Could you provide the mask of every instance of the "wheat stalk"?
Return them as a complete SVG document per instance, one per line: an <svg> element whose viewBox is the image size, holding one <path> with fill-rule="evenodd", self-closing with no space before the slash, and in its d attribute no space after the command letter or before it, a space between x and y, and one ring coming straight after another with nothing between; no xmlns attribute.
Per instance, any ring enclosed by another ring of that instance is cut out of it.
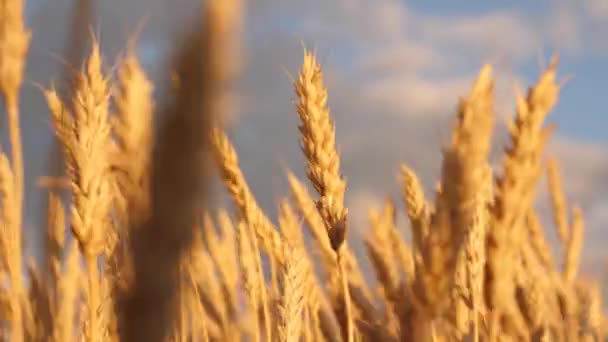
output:
<svg viewBox="0 0 608 342"><path fill-rule="evenodd" d="M28 309L23 308L24 284L21 261L22 255L21 238L22 220L24 197L24 172L19 109L19 93L23 79L26 56L30 41L30 33L25 27L23 12L24 8L24 0L1 0L0 5L0 94L4 101L8 116L9 132L12 154L12 191L9 195L11 203L12 219L8 222L6 228L11 230L10 234L12 242L11 253L3 257L8 266L11 285L11 340L20 341L24 340L23 329L23 312Z"/></svg>
<svg viewBox="0 0 608 342"><path fill-rule="evenodd" d="M52 336L51 340L55 342L63 342L61 341L71 342L77 340L74 335L75 329L74 324L78 302L78 297L80 290L78 285L80 277L82 277L82 272L80 266L80 254L76 240L73 239L67 250L67 257L66 264L58 283L58 300L57 307L53 315L54 318Z"/></svg>

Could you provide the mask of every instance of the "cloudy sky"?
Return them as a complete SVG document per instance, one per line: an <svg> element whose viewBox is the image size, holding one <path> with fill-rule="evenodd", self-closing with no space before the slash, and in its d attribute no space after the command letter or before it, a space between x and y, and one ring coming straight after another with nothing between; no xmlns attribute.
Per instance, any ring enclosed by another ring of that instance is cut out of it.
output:
<svg viewBox="0 0 608 342"><path fill-rule="evenodd" d="M449 125L459 96L466 93L480 66L486 62L494 64L497 80L497 109L500 127L513 113L513 85L528 87L555 51L561 54L560 78L568 79L557 107L548 120L559 126L548 153L561 161L568 197L584 209L588 225L585 268L599 269L604 261L603 247L608 241L608 132L608 99L605 82L608 78L608 3L604 0L545 0L526 2L469 0L465 2L430 0L252 0L248 2L243 58L245 67L239 86L238 109L231 131L242 161L244 172L261 203L272 214L276 201L288 192L283 170L286 165L303 176L303 160L298 148L297 121L289 73L295 74L302 59L302 46L316 49L325 69L331 108L337 124L337 138L343 161L343 171L349 182L347 200L356 225L353 234L364 232L367 208L388 195L397 196L396 172L400 163L405 162L415 169L430 190L438 177L440 147L449 139ZM67 0L29 0L28 23L34 34L23 104L29 189L28 220L33 227L38 222L35 215L40 208L40 191L34 185L36 178L45 173L50 141L48 114L35 83L46 85L57 79L71 2ZM143 22L139 53L150 74L160 81L167 53L186 19L198 13L197 0L104 0L96 4L94 31L101 38L109 69L129 34ZM497 152L508 142L498 128L495 141ZM546 193L540 190L538 208L546 213Z"/></svg>

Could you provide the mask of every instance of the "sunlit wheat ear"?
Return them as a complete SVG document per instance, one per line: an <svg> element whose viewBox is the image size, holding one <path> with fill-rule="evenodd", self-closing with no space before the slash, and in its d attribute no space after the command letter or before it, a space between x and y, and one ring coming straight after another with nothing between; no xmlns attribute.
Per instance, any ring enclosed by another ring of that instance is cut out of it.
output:
<svg viewBox="0 0 608 342"><path fill-rule="evenodd" d="M541 166L542 156L546 143L554 129L544 126L545 119L557 102L560 88L556 80L557 57L550 65L541 75L537 83L529 89L527 96L517 93L515 118L509 123L510 147L507 148L502 165L503 170L496 180L496 190L491 209L492 228L489 232L488 251L488 298L493 311L501 311L500 318L504 326L509 326L521 336L525 335L526 327L517 308L517 304L510 294L515 290L513 279L517 266L518 251L517 246L523 237L525 217L533 202L537 183L542 170ZM515 260L506 264L504 260Z"/></svg>
<svg viewBox="0 0 608 342"><path fill-rule="evenodd" d="M87 61L86 70L79 74L76 92L73 102L73 113L69 113L59 99L58 95L52 90L45 91L48 105L51 110L54 128L66 155L66 166L74 198L72 225L73 230L81 245L85 254L98 255L101 251L104 242L106 224L111 203L110 168L111 128L109 124L108 102L109 96L108 81L104 77L101 70L101 57L98 46L94 45L93 51Z"/></svg>
<svg viewBox="0 0 608 342"><path fill-rule="evenodd" d="M461 98L458 108L458 113L453 127L451 144L445 148L443 155L441 190L438 194L435 205L436 210L431 217L427 237L421 241L421 272L417 273L415 290L424 300L432 317L437 318L443 316L446 310L450 310L453 324L456 329L457 338L462 338L469 333L469 327L475 310L470 303L473 296L478 298L475 302L480 303L480 294L474 294L469 283L476 283L477 290L481 287L484 251L480 250L484 246L486 223L479 219L487 216L483 212L491 195L486 188L486 184L492 182L487 161L493 126L493 107L494 86L490 66L484 66L480 72L468 96ZM419 224L416 218L424 208L414 177L405 169L404 176L406 187L405 195L410 217L414 217L414 228ZM415 231L415 241L422 234ZM471 279L474 274L476 279Z"/></svg>
<svg viewBox="0 0 608 342"><path fill-rule="evenodd" d="M89 279L88 300L89 315L87 325L87 338L94 342L101 337L100 314L101 297L97 259L102 252L106 241L113 195L112 179L110 170L111 130L109 119L109 91L108 80L103 76L100 48L94 41L92 51L85 65L85 70L78 74L72 106L73 112L67 114L54 91L47 91L47 101L53 117L53 123L58 137L66 154L65 158L67 173L70 180L73 199L71 228L86 259Z"/></svg>
<svg viewBox="0 0 608 342"><path fill-rule="evenodd" d="M485 260L486 256L485 242L489 224L488 206L492 199L492 172L488 161L491 141L494 125L494 81L491 74L492 70L488 64L481 69L469 95L460 100L457 119L453 130L452 143L444 154L443 174L442 179L443 191L448 201L448 209L438 205L438 211L447 209L450 213L450 229L453 235L452 240L454 249L457 254L453 295L455 295L455 323L458 337L473 336L479 340L479 323L476 318L481 311L484 302L483 291ZM474 331L469 330L472 324Z"/></svg>
<svg viewBox="0 0 608 342"><path fill-rule="evenodd" d="M317 203L318 209L326 225L333 249L337 251L345 239L346 229L346 218L347 210L344 206L344 194L346 186L346 182L340 174L340 159L335 144L335 129L327 104L328 97L326 88L323 83L323 74L315 56L305 50L303 65L297 79L294 83L295 90L298 97L297 110L300 120L301 146L307 160L307 175L320 197Z"/></svg>
<svg viewBox="0 0 608 342"><path fill-rule="evenodd" d="M511 145L506 151L506 155L503 164L503 174L497 181L497 189L493 213L500 226L496 231L500 232L505 229L504 225L510 226L513 219L518 219L529 206L517 204L521 201L530 202L530 194L534 192L534 186L527 185L534 179L538 177L542 153L548 138L553 130L551 126L547 127L543 126L545 118L555 105L559 95L559 87L556 81L556 69L558 60L554 59L548 69L542 73L536 85L530 88L526 97L519 93L517 94L516 115L513 121L509 123L509 130Z"/></svg>
<svg viewBox="0 0 608 342"><path fill-rule="evenodd" d="M153 88L132 51L121 61L115 90L101 70L102 60L97 42L82 71L73 73L74 87L59 96L53 88L44 91L55 132L61 143L68 177L55 183L73 192L68 216L58 196L50 195L47 230L38 237L48 247L39 265L28 259L26 273L21 245L31 245L36 236L23 243L21 233L32 230L22 224L23 200L23 163L19 122L19 96L30 37L22 19L24 0L0 0L0 105L7 114L11 154L0 152L0 341L144 341L148 342L225 341L345 342L349 341L495 342L604 341L608 325L598 283L586 280L581 267L585 229L582 210L569 207L555 162L547 165L554 224L564 251L555 262L535 205L537 183L545 170L543 152L553 129L543 123L559 96L555 59L525 96L517 92L516 115L509 125L510 143L499 171L494 174L487 161L493 123L493 83L490 66L483 67L469 94L460 100L450 140L442 151L443 163L434 203L428 203L418 177L406 166L400 172L402 195L411 229L411 250L399 230L401 223L391 201L370 213L370 230L363 241L378 282L370 281L351 247L356 234L348 235L348 213L344 200L347 180L341 175L340 156L321 67L313 53L306 51L301 71L293 81L306 174L315 191L312 195L292 173L287 171L294 209L288 200L280 200L277 225L258 203L241 170L238 155L220 122L231 113L231 88L239 67L236 33L241 24L242 0L208 0L203 3L204 18L187 38L167 71L175 81L158 116L163 119L158 136L152 137ZM208 206L209 162L213 157L236 208L234 220L224 208L218 214ZM91 0L82 0L76 7L77 21L86 23ZM313 269L318 255L327 280L319 282ZM306 223L314 241L310 246L300 224ZM66 223L73 234L64 236Z"/></svg>
<svg viewBox="0 0 608 342"><path fill-rule="evenodd" d="M321 68L313 54L305 51L302 67L294 86L299 101L296 105L297 111L300 118L300 127L301 147L307 161L307 176L320 196L317 202L317 208L325 224L331 245L336 253L342 286L344 309L343 325L345 332L345 338L350 342L354 340L354 327L346 268L345 251L344 247L347 230L347 210L344 206L344 195L346 187L346 181L340 173L340 159L335 144L335 128L327 104L328 97L326 88L323 83L323 76Z"/></svg>
<svg viewBox="0 0 608 342"><path fill-rule="evenodd" d="M307 269L305 260L299 248L294 248L286 251L286 262L282 267L281 273L282 283L282 291L279 309L279 325L278 329L279 333L279 341L286 342L298 342L302 333L302 322L305 303L307 282Z"/></svg>

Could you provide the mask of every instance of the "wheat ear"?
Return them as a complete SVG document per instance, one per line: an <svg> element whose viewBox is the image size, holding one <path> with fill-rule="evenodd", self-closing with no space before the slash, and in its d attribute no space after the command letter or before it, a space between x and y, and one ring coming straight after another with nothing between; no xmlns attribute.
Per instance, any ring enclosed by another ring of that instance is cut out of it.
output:
<svg viewBox="0 0 608 342"><path fill-rule="evenodd" d="M303 311L305 304L305 291L309 282L307 272L306 262L303 254L300 249L296 247L286 252L286 262L282 267L281 275L282 281L282 291L279 309L279 322L278 333L279 341L284 342L296 342L300 341L302 330Z"/></svg>
<svg viewBox="0 0 608 342"><path fill-rule="evenodd" d="M515 290L513 282L516 262L504 264L504 260L517 260L517 245L522 236L524 219L532 203L536 184L540 175L542 156L545 145L553 130L551 127L544 127L545 118L557 102L560 88L556 81L556 71L558 59L554 57L548 69L541 74L537 83L530 88L526 97L518 93L516 99L516 115L514 120L508 123L511 145L506 151L506 155L503 161L503 173L496 181L496 191L491 208L491 216L492 228L489 233L488 252L489 274L489 301L492 309L502 313L502 317L498 317L497 321L508 321L515 325L521 336L526 327L514 308L516 305L511 294Z"/></svg>
<svg viewBox="0 0 608 342"><path fill-rule="evenodd" d="M327 103L328 98L327 91L323 83L323 74L314 54L305 51L302 67L294 86L299 101L296 106L300 121L301 148L307 160L307 175L320 197L317 203L317 208L324 222L332 248L337 254L337 262L340 275L345 311L344 324L348 342L352 342L354 338L354 327L349 288L348 276L346 272L344 245L346 239L347 225L347 210L344 206L344 197L346 186L346 181L340 173L340 159L335 144L335 129Z"/></svg>

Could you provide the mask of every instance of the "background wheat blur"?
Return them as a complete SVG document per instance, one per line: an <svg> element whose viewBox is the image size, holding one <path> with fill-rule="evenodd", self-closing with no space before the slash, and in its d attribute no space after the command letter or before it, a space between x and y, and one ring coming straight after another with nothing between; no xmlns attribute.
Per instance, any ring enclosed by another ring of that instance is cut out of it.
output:
<svg viewBox="0 0 608 342"><path fill-rule="evenodd" d="M605 341L607 328L600 283L578 276L585 228L583 211L569 201L562 186L559 161L546 156L545 149L554 131L550 114L557 103L563 82L557 72L559 59L555 56L530 87L517 93L514 113L508 122L508 140L498 166L490 162L495 122L495 84L492 65L484 65L469 90L457 102L449 138L436 153L442 156L441 172L432 197L428 196L416 171L406 161L395 173L394 185L401 193L400 199L388 197L380 208L368 207L368 228L363 237L366 255L357 255L348 241L353 213L347 207L348 176L342 173L340 150L322 67L315 53L304 49L302 67L291 75L299 135L306 179L300 178L286 166L284 176L292 191L277 201L277 218L264 213L240 166L239 155L224 128L231 111L232 86L241 68L240 49L244 6L241 0L211 0L204 2L201 18L181 37L167 71L171 83L162 102L154 100L154 86L130 45L112 69L105 68L98 41L94 38L82 64L66 70L64 87L42 86L59 152L55 161L64 170L42 180L48 199L45 225L35 231L44 242L44 258L34 258L23 251L24 172L20 125L20 92L31 35L23 20L24 3L20 0L0 0L0 90L10 135L10 148L0 153L0 337L5 341L560 341ZM546 173L553 215L552 225L543 225L534 206L540 180ZM226 208L213 205L210 182L218 175L233 203ZM404 235L396 221L401 211L408 220L409 231ZM76 42L68 47L76 60L85 45ZM554 229L560 242L552 246L545 234ZM360 265L365 257L372 266L372 275ZM69 190L69 199L61 195L61 189Z"/></svg>

